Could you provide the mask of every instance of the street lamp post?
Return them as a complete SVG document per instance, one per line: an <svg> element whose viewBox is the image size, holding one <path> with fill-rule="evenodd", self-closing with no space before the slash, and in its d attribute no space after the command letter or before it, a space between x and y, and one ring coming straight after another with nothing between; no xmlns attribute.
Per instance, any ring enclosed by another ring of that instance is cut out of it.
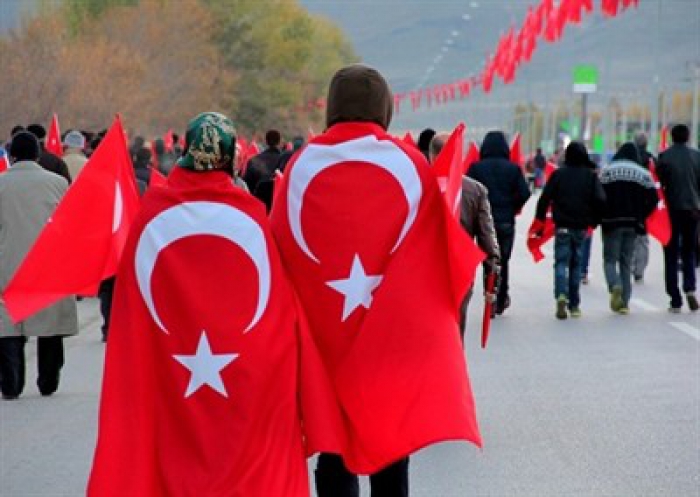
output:
<svg viewBox="0 0 700 497"><path fill-rule="evenodd" d="M690 142L692 146L698 148L698 116L700 101L699 103L700 85L700 62L694 62L694 83L692 107L691 136Z"/></svg>

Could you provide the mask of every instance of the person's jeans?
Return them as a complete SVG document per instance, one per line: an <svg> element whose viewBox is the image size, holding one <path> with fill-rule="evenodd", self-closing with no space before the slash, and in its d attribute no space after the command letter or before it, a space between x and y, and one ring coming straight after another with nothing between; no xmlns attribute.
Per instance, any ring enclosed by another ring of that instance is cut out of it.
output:
<svg viewBox="0 0 700 497"><path fill-rule="evenodd" d="M316 489L318 497L359 497L360 492L358 476L347 470L341 457L335 454L321 453L318 458L315 476ZM398 461L370 476L371 497L409 497L409 484L408 473L409 457Z"/></svg>
<svg viewBox="0 0 700 497"><path fill-rule="evenodd" d="M581 266L581 274L587 276L588 272L590 259L592 242L593 235L592 233L589 235L587 234L582 245Z"/></svg>
<svg viewBox="0 0 700 497"><path fill-rule="evenodd" d="M682 297L678 285L678 259L680 254L682 265L682 288L685 293L696 291L696 246L700 221L696 213L685 211L669 211L672 230L670 241L664 248L665 274L666 293L671 297L671 307L679 309L682 305Z"/></svg>
<svg viewBox="0 0 700 497"><path fill-rule="evenodd" d="M634 246L634 253L632 258L631 269L635 279L641 280L648 265L649 257L649 236L645 234L643 235L637 235Z"/></svg>
<svg viewBox="0 0 700 497"><path fill-rule="evenodd" d="M635 246L635 242L638 236L634 228L630 227L619 227L603 233L603 249L604 271L608 289L611 292L614 287L621 287L624 307L628 307L631 294L631 264L634 253Z"/></svg>
<svg viewBox="0 0 700 497"><path fill-rule="evenodd" d="M568 299L568 305L569 309L577 308L580 304L580 293L582 249L587 230L583 229L579 229L557 228L555 234L554 257L554 293L555 299L563 295Z"/></svg>

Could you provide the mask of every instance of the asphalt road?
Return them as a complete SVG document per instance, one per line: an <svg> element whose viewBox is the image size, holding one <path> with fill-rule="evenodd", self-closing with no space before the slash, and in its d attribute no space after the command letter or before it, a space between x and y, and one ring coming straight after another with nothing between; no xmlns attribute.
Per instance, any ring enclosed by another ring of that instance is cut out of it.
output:
<svg viewBox="0 0 700 497"><path fill-rule="evenodd" d="M658 245L652 242L651 261L643 283L634 285L630 316L612 314L602 276L600 240L596 233L591 264L592 282L582 289L582 318L559 321L554 318L551 254L540 264L532 264L524 244L524 232L532 217L534 198L522 214L512 268L512 307L494 322L487 350L479 349L481 302L474 298L469 316L467 351L484 444L483 451L464 443L446 443L427 448L411 458L411 494L417 497L507 496L647 496L692 497L700 494L700 313L669 314L663 289L662 258ZM83 495L95 441L97 411L104 346L100 341L98 301L90 299L80 303L81 335L66 341L66 364L58 393L48 399L40 396L35 385L35 351L32 343L27 351L27 387L20 400L0 403L0 496L72 496Z"/></svg>

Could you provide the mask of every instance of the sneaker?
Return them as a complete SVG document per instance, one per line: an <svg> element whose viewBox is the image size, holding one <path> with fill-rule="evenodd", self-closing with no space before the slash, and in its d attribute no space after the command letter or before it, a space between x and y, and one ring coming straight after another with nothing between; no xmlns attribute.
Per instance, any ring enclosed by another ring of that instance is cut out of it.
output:
<svg viewBox="0 0 700 497"><path fill-rule="evenodd" d="M580 318L582 315L580 308L576 307L570 309L570 316L573 318Z"/></svg>
<svg viewBox="0 0 700 497"><path fill-rule="evenodd" d="M628 315L630 312L629 308L625 306L622 306L617 312L622 315Z"/></svg>
<svg viewBox="0 0 700 497"><path fill-rule="evenodd" d="M688 292L687 294L686 292L686 297L688 305L690 311L697 311L700 307L700 306L694 292Z"/></svg>
<svg viewBox="0 0 700 497"><path fill-rule="evenodd" d="M622 288L619 286L615 286L612 290L610 297L610 307L613 312L618 312L624 305L622 298Z"/></svg>
<svg viewBox="0 0 700 497"><path fill-rule="evenodd" d="M565 295L561 295L557 298L556 307L556 318L562 320L567 319L568 316L567 311L567 298Z"/></svg>

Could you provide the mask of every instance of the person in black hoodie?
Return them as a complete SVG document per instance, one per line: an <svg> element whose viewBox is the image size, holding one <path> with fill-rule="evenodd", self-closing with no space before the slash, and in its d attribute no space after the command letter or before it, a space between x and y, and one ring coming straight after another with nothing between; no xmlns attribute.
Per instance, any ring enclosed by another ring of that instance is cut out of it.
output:
<svg viewBox="0 0 700 497"><path fill-rule="evenodd" d="M490 131L485 136L480 149L480 161L472 165L467 175L487 187L501 258L501 270L495 307L496 314L501 314L510 306L509 285L509 261L512 253L515 235L515 217L530 197L531 193L520 167L514 163L510 161L510 151L504 133L500 131Z"/></svg>
<svg viewBox="0 0 700 497"><path fill-rule="evenodd" d="M535 216L543 226L548 208L552 205L552 215L555 226L554 269L554 294L556 301L556 318L566 319L569 311L572 317L580 317L580 295L582 248L587 229L598 225L606 202L605 193L584 145L579 142L573 142L566 148L564 164L551 175L538 201Z"/></svg>
<svg viewBox="0 0 700 497"><path fill-rule="evenodd" d="M634 143L628 142L623 144L613 158L610 164L605 166L601 172L600 179L606 194L606 205L602 219L602 229L604 272L610 295L610 306L612 311L628 315L631 292L631 268L637 236L646 234L645 220L654 210L658 200L653 179L649 171L640 165L642 159L638 149Z"/></svg>

